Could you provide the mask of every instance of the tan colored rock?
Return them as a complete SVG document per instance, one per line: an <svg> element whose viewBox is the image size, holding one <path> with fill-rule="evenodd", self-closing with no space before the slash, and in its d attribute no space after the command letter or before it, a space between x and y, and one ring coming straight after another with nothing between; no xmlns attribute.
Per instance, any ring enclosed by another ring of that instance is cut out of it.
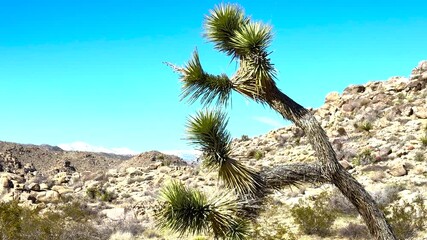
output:
<svg viewBox="0 0 427 240"><path fill-rule="evenodd" d="M74 191L73 189L68 187L63 186L59 186L58 185L54 186L50 189L57 192L62 195L65 194L69 193L73 193Z"/></svg>
<svg viewBox="0 0 427 240"><path fill-rule="evenodd" d="M40 190L48 190L49 188L48 184L44 183L43 183L38 184L40 185Z"/></svg>
<svg viewBox="0 0 427 240"><path fill-rule="evenodd" d="M344 160L338 162L345 168L343 169L349 170L347 169L352 169L353 167L348 161Z"/></svg>
<svg viewBox="0 0 427 240"><path fill-rule="evenodd" d="M106 215L109 219L116 221L123 220L125 217L125 209L123 208L113 208L111 209L105 209L101 211L101 213Z"/></svg>
<svg viewBox="0 0 427 240"><path fill-rule="evenodd" d="M408 172L404 164L399 164L393 167L389 170L388 171L389 174L393 176L398 177L403 176L408 174Z"/></svg>
<svg viewBox="0 0 427 240"><path fill-rule="evenodd" d="M69 180L68 174L65 172L61 172L57 174L56 174L53 179L55 183L56 184L60 184L67 183Z"/></svg>
<svg viewBox="0 0 427 240"><path fill-rule="evenodd" d="M363 93L365 90L366 89L365 86L361 85L352 85L348 86L348 87L344 89L344 93L347 94L354 94Z"/></svg>
<svg viewBox="0 0 427 240"><path fill-rule="evenodd" d="M418 106L414 107L413 106L414 115L419 118L423 119L427 119L427 108Z"/></svg>
<svg viewBox="0 0 427 240"><path fill-rule="evenodd" d="M37 183L30 183L27 187L28 190L33 191L40 191L40 185Z"/></svg>
<svg viewBox="0 0 427 240"><path fill-rule="evenodd" d="M6 202L4 203L10 202L16 199L16 197L15 192L9 192L9 193L2 195L4 196L0 195L0 201L2 202Z"/></svg>
<svg viewBox="0 0 427 240"><path fill-rule="evenodd" d="M139 176L143 175L143 172L139 169L135 167L130 167L126 169L126 173L130 176Z"/></svg>
<svg viewBox="0 0 427 240"><path fill-rule="evenodd" d="M354 110L354 106L351 104L345 103L347 104L343 104L342 106L342 110L345 112L350 112Z"/></svg>
<svg viewBox="0 0 427 240"><path fill-rule="evenodd" d="M325 103L329 103L338 101L340 98L339 93L337 92L330 92L326 97L325 99Z"/></svg>
<svg viewBox="0 0 427 240"><path fill-rule="evenodd" d="M4 177L0 178L0 186L5 189L8 189L13 188L13 182L7 177Z"/></svg>
<svg viewBox="0 0 427 240"><path fill-rule="evenodd" d="M56 202L60 200L60 194L56 191L52 190L48 190L48 191L39 192L36 196L36 200L40 202L47 202L45 203L52 202Z"/></svg>

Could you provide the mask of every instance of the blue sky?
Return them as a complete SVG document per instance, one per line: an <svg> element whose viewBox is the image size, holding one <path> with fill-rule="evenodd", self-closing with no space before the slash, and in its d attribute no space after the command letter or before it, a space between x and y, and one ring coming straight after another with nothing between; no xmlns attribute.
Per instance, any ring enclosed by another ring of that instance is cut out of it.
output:
<svg viewBox="0 0 427 240"><path fill-rule="evenodd" d="M24 143L57 145L81 142L110 149L124 147L139 152L150 150L174 150L193 149L184 141L186 117L201 108L199 104L190 105L179 101L180 87L178 76L161 62L167 61L181 65L187 61L194 49L198 48L202 63L207 71L217 74L225 72L231 75L236 69L236 64L222 54L215 51L210 43L202 38L203 18L220 1L118 1L42 0L36 1L0 0L0 99L1 105L0 140ZM421 60L427 58L427 2L410 0L392 1L347 1L283 0L245 1L231 2L240 4L252 18L272 25L275 38L270 49L274 52L271 56L278 71L278 87L306 107L320 107L327 92L341 91L350 84L364 83L373 80L384 80L392 76L409 76L411 70ZM231 108L226 109L230 116L229 129L234 137L259 135L286 124L274 111L234 94Z"/></svg>

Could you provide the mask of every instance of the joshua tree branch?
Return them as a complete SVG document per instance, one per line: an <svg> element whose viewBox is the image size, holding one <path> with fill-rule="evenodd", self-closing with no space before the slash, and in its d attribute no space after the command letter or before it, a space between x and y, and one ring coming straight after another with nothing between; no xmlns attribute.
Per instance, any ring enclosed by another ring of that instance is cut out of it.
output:
<svg viewBox="0 0 427 240"><path fill-rule="evenodd" d="M278 189L286 186L293 185L298 185L304 183L324 183L329 181L323 174L322 176L321 166L316 164L308 164L298 163L296 164L287 164L278 166L271 168L264 169L259 173L265 184L267 188L272 189Z"/></svg>

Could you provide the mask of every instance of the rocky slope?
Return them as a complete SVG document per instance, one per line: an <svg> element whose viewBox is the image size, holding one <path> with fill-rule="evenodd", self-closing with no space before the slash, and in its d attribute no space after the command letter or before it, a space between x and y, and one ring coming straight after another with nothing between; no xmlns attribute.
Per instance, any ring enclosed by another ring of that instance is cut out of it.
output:
<svg viewBox="0 0 427 240"><path fill-rule="evenodd" d="M63 151L55 147L23 145L0 142L0 201L18 200L24 205L54 209L57 205L66 204L71 198L88 202L91 208L96 208L102 215L98 225L109 226L122 222L132 221L143 228L139 231L132 231L127 228L119 229L128 233L118 233L110 238L121 239L179 239L175 235L154 229L153 209L161 187L172 179L179 180L190 186L211 193L217 190L218 184L216 174L207 172L198 165L188 165L178 158L155 152L145 153L132 158L113 155ZM334 92L327 95L323 106L312 110L316 117L325 129L334 147L341 162L372 194L380 204L401 204L405 202L414 203L418 196L426 196L427 188L427 61L422 61L411 73L410 77L393 77L388 80L349 86L341 93ZM258 169L287 163L316 161L303 132L294 126L290 126L272 131L264 135L252 138L243 137L233 141L233 152L237 158L246 164ZM326 192L332 195L330 202L332 208L341 208L354 211L336 190L330 185L315 186L304 185L297 188L286 188L271 195L269 201L256 226L263 232L277 232L278 227L286 226L301 239L319 239L314 235L304 235L289 215L289 209L303 201L314 201L320 193ZM361 218L342 216L331 227L334 233L321 239L343 239L351 237L342 233L342 229L348 228L349 223L361 224ZM414 239L426 239L427 235L425 231L418 231L413 235Z"/></svg>

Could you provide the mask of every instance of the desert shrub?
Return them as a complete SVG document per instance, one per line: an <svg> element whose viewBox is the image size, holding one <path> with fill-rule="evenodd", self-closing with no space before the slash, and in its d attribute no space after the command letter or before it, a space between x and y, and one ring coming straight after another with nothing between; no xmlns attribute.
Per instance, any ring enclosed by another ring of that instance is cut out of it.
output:
<svg viewBox="0 0 427 240"><path fill-rule="evenodd" d="M78 222L85 221L89 219L93 218L96 216L96 212L89 208L86 204L75 201L72 202L64 205L59 207L59 208L62 212L64 216L72 219Z"/></svg>
<svg viewBox="0 0 427 240"><path fill-rule="evenodd" d="M401 185L397 185L393 184L395 185L387 185L379 190L372 193L371 195L379 206L379 208L384 209L385 207L399 199L399 197L398 193L403 190L403 186Z"/></svg>
<svg viewBox="0 0 427 240"><path fill-rule="evenodd" d="M173 164L173 160L168 158L169 159L164 159L164 157L162 156L160 156L156 159L159 159L159 157L163 157L162 161L161 166L171 166Z"/></svg>
<svg viewBox="0 0 427 240"><path fill-rule="evenodd" d="M101 239L95 227L89 222L77 222L72 218L73 214L69 215L68 211L65 213L61 211L52 212L48 211L42 214L38 209L30 209L19 205L17 201L6 203L0 203L0 239L5 240L45 239L72 240L95 239Z"/></svg>
<svg viewBox="0 0 427 240"><path fill-rule="evenodd" d="M6 203L0 203L0 239L4 240L45 239L57 239L62 230L62 226L59 222L55 221L57 218L51 219L45 216L39 214L37 210L19 206L17 201Z"/></svg>
<svg viewBox="0 0 427 240"><path fill-rule="evenodd" d="M86 194L91 200L95 200L98 199L105 202L110 202L117 197L112 193L102 188L96 187L86 188Z"/></svg>
<svg viewBox="0 0 427 240"><path fill-rule="evenodd" d="M264 155L261 151L260 152L259 150L255 152L254 158L257 160L261 159Z"/></svg>
<svg viewBox="0 0 427 240"><path fill-rule="evenodd" d="M241 141L248 141L249 139L248 135L242 135L241 137Z"/></svg>
<svg viewBox="0 0 427 240"><path fill-rule="evenodd" d="M256 150L252 149L248 152L247 157L251 158L255 158L257 160L261 159L264 155L262 151L258 150Z"/></svg>
<svg viewBox="0 0 427 240"><path fill-rule="evenodd" d="M370 148L366 148L355 157L354 157L352 161L353 165L358 166L362 165L366 165L374 162L375 160L374 155L373 157L372 151Z"/></svg>
<svg viewBox="0 0 427 240"><path fill-rule="evenodd" d="M394 205L384 210L388 221L392 228L395 234L398 239L408 239L412 237L416 234L416 231L422 230L427 219L427 210L424 204L424 200L420 196L414 201L413 205L405 201L403 205ZM416 208L418 208L418 217Z"/></svg>
<svg viewBox="0 0 427 240"><path fill-rule="evenodd" d="M314 202L312 207L306 202L300 201L300 203L291 208L290 212L293 217L295 222L299 225L300 230L306 234L310 235L315 234L323 237L331 234L331 227L337 217L337 213L329 208L331 207L327 207L328 198L326 193L322 193Z"/></svg>
<svg viewBox="0 0 427 240"><path fill-rule="evenodd" d="M421 162L425 161L425 157L423 152L416 152L415 155L414 160L420 162Z"/></svg>
<svg viewBox="0 0 427 240"><path fill-rule="evenodd" d="M31 224L36 221L40 221L37 214L33 211L29 209L23 208L19 206L17 201L13 201L9 203L0 203L0 213L1 211L0 220L0 239L6 239L4 240L13 239L23 239L23 235L22 232L25 231L31 232Z"/></svg>
<svg viewBox="0 0 427 240"><path fill-rule="evenodd" d="M427 146L427 135L422 137L421 136L420 141L424 147Z"/></svg>
<svg viewBox="0 0 427 240"><path fill-rule="evenodd" d="M129 233L133 235L134 236L136 236L143 233L147 230L135 217L128 217L124 220L122 220L109 225L108 227L110 228L112 232L120 232Z"/></svg>
<svg viewBox="0 0 427 240"><path fill-rule="evenodd" d="M368 122L369 121L365 121L359 124L357 123L355 123L354 126L357 130L364 131L368 132L373 129L373 127L372 123Z"/></svg>
<svg viewBox="0 0 427 240"><path fill-rule="evenodd" d="M352 240L359 239L370 239L370 236L368 230L365 225L352 223L350 223L345 227L340 229L339 231L339 235L340 237Z"/></svg>
<svg viewBox="0 0 427 240"><path fill-rule="evenodd" d="M344 136L348 134L347 133L345 129L346 128L341 127L337 129L337 131L340 136Z"/></svg>
<svg viewBox="0 0 427 240"><path fill-rule="evenodd" d="M406 98L405 93L404 95L401 91L397 96L398 99L403 100Z"/></svg>
<svg viewBox="0 0 427 240"><path fill-rule="evenodd" d="M47 239L69 240L89 240L87 239L95 240L108 239L110 235L111 234L107 234L105 237L93 224L85 222L86 223L80 222L67 222L63 221L62 224L63 224L60 233L57 238L49 238Z"/></svg>

